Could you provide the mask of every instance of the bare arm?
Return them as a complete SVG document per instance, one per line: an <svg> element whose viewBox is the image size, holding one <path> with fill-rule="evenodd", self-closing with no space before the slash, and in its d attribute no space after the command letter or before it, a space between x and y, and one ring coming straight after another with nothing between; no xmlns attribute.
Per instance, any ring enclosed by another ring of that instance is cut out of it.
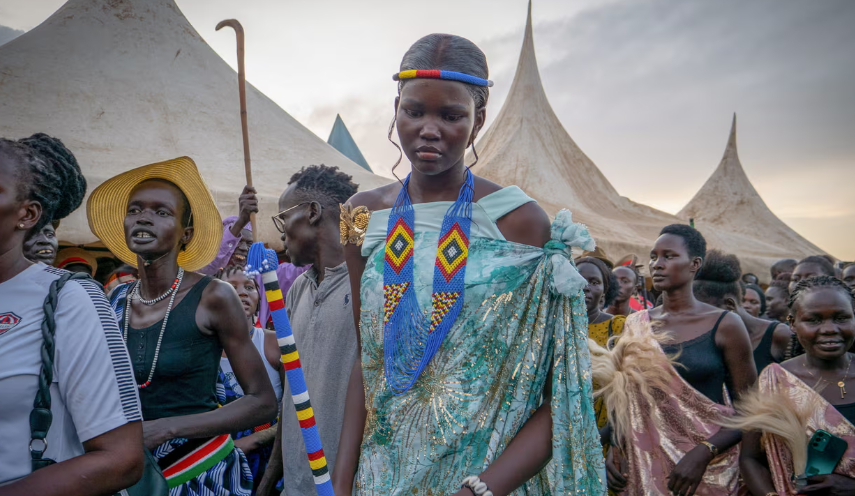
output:
<svg viewBox="0 0 855 496"><path fill-rule="evenodd" d="M155 420L144 423L145 445L151 449L172 438L205 438L250 428L266 423L275 418L277 409L275 395L262 361L246 330L246 318L241 304L234 290L228 283L215 279L204 290L200 308L204 308L204 312L196 314L201 328L210 329L215 332L231 364L237 379L244 391L244 396L218 409L203 413Z"/></svg>
<svg viewBox="0 0 855 496"><path fill-rule="evenodd" d="M552 430L551 407L552 374L551 370L544 387L544 402L527 421L502 453L479 477L490 489L497 496L507 495L533 477L546 466L552 455ZM471 492L465 489L458 492L459 496L471 496ZM460 474L461 481L464 477L472 474Z"/></svg>
<svg viewBox="0 0 855 496"><path fill-rule="evenodd" d="M361 246L349 244L344 248L351 288L352 308L356 332L358 354L352 368L348 385L345 404L345 411L332 481L336 493L340 496L349 495L352 490L353 482L358 465L367 412L365 406L365 400L361 359L360 315L361 311L361 279L367 262L361 253ZM371 212L382 207L378 199L370 192L356 194L349 202L354 207L365 205Z"/></svg>
<svg viewBox="0 0 855 496"><path fill-rule="evenodd" d="M779 363L784 360L786 351L790 344L790 341L793 334L790 328L785 324L780 324L773 330L773 339L771 349L771 353L774 359Z"/></svg>
<svg viewBox="0 0 855 496"><path fill-rule="evenodd" d="M83 443L85 454L47 467L8 485L0 486L0 496L30 495L49 496L92 496L115 493L136 483L143 474L144 454L141 448L142 436L141 422L132 422L116 428Z"/></svg>
<svg viewBox="0 0 855 496"><path fill-rule="evenodd" d="M275 427L275 436L273 442L273 449L268 464L258 488L257 496L279 496L274 487L283 476L284 470L281 441L282 435L282 417L283 411L280 404L279 413L279 421ZM285 381L285 374L284 369L280 369L280 380Z"/></svg>
<svg viewBox="0 0 855 496"><path fill-rule="evenodd" d="M740 470L743 476L742 478L752 495L761 496L775 492L767 462L767 457L761 445L761 433L757 431L744 432L740 455Z"/></svg>
<svg viewBox="0 0 855 496"><path fill-rule="evenodd" d="M496 496L509 494L534 476L548 463L552 455L552 428L551 407L552 371L550 370L543 389L543 403L527 421L499 457L481 474L459 474L460 479L470 475L478 475ZM532 202L520 207L501 218L497 224L505 238L510 241L540 247L544 246L550 238L550 223L547 215L536 203ZM471 491L463 489L456 494L460 496L471 496Z"/></svg>

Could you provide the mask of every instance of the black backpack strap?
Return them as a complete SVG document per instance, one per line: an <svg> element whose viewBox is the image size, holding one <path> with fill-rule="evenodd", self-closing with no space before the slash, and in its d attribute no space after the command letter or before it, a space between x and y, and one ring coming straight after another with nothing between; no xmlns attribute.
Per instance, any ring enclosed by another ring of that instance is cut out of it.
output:
<svg viewBox="0 0 855 496"><path fill-rule="evenodd" d="M52 422L50 386L53 378L53 369L55 349L55 335L56 327L55 316L59 293L64 286L69 280L90 279L89 275L81 273L69 273L64 274L56 280L51 283L43 308L44 316L41 326L43 340L41 352L42 365L39 377L38 389L30 416L30 422L31 438L29 448L31 455L33 472L56 462L42 456L48 447L46 437Z"/></svg>

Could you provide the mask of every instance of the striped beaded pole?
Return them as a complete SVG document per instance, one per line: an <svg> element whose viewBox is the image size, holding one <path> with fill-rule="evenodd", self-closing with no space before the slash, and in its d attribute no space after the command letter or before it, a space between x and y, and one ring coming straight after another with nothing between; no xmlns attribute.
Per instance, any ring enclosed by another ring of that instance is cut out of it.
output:
<svg viewBox="0 0 855 496"><path fill-rule="evenodd" d="M247 258L247 271L260 273L280 349L281 359L285 370L306 450L316 489L319 496L334 496L328 467L317 427L295 341L285 307L276 272L278 261L275 251L265 248L261 242L252 245Z"/></svg>

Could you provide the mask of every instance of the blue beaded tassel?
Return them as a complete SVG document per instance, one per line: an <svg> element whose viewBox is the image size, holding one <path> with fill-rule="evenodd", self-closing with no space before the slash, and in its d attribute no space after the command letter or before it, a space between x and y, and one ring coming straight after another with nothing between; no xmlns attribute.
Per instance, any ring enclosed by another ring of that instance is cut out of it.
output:
<svg viewBox="0 0 855 496"><path fill-rule="evenodd" d="M402 394L409 390L438 350L463 306L465 271L467 265L474 189L474 178L468 170L458 198L444 216L438 243L434 271L431 313L427 317L419 305L413 288L414 276L414 256L415 214L408 192L410 176L406 178L388 220L384 267L384 363L386 379L394 394Z"/></svg>

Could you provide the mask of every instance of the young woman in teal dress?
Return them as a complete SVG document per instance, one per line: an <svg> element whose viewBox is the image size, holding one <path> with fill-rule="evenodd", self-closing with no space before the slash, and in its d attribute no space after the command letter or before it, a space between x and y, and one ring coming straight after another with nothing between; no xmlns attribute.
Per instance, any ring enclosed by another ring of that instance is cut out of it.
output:
<svg viewBox="0 0 855 496"><path fill-rule="evenodd" d="M571 245L593 250L593 243L584 226L572 223L569 212L561 211L552 225L543 209L516 186L502 187L472 174L464 163L465 150L473 144L485 121L489 82L485 56L472 42L457 36L436 34L418 40L405 55L397 75L399 94L395 101L395 122L403 153L413 166L406 180L355 195L342 210L342 235L351 281L362 357L353 365L339 450L332 479L337 495L488 495L603 494L605 473L592 402L586 312L582 290L586 283L571 263Z"/></svg>

